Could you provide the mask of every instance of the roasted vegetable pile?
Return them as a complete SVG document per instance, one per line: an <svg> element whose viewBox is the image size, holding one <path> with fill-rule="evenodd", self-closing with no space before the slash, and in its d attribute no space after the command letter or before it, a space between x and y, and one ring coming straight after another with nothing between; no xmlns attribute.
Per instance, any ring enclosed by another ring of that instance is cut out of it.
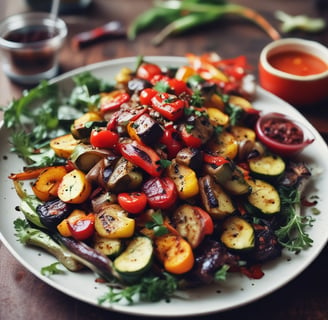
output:
<svg viewBox="0 0 328 320"><path fill-rule="evenodd" d="M118 301L123 297L132 302L132 296L138 292L143 300L154 301L171 296L177 288L186 288L208 284L226 277L227 272L241 272L252 278L262 278L261 264L279 256L284 246L296 252L311 246L311 241L305 230L313 222L311 218L298 216L293 204L300 205L300 187L312 175L305 166L269 152L265 146L257 141L254 125L261 113L252 107L253 90L246 90L245 82L249 81L248 67L244 57L223 60L215 54L205 54L201 57L189 54L187 64L176 69L160 67L143 59L139 60L134 71L124 67L116 77L115 84L107 84L87 73L74 78L76 85L64 106L53 98L59 99L53 86L43 83L10 105L5 114L6 125L13 129L12 146L28 163L24 171L10 176L22 201L20 208L29 223L16 220L15 227L22 242L47 248L41 239L45 238L51 252L70 270L79 270L82 263L116 286L121 285L124 290L109 295L102 300ZM30 111L30 102L36 103L41 96L46 102L39 102L38 110L50 110L36 126L22 120L25 113L41 118L39 112ZM23 180L31 181L32 194L27 194L21 184ZM69 118L73 108L80 116ZM51 101L53 108L47 109Z"/></svg>

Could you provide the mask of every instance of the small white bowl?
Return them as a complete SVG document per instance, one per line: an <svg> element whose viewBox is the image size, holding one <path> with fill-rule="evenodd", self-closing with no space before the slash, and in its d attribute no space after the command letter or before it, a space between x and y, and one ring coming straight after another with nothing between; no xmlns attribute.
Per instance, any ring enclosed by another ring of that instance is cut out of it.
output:
<svg viewBox="0 0 328 320"><path fill-rule="evenodd" d="M328 48L317 42L295 38L287 38L274 41L267 45L261 52L259 62L259 82L262 87L267 90L293 105L298 106L307 106L321 101L328 97ZM301 76L285 72L275 68L269 63L269 58L278 53L286 52L294 51L306 53L319 58L323 63L327 64L327 68L323 72L319 73Z"/></svg>

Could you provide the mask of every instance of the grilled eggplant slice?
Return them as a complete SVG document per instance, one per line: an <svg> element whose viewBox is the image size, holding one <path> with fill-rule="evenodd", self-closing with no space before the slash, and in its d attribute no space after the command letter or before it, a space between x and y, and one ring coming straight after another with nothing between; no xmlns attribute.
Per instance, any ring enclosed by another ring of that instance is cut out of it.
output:
<svg viewBox="0 0 328 320"><path fill-rule="evenodd" d="M204 176L199 179L200 194L203 205L207 212L215 219L220 219L228 215L233 214L236 210L232 200L229 195L225 192L221 186L214 181L214 178L209 175Z"/></svg>

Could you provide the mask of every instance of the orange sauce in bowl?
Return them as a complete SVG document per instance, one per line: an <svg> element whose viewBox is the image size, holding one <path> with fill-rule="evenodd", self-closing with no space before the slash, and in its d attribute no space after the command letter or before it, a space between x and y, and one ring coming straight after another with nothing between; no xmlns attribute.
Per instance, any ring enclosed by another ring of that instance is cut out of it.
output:
<svg viewBox="0 0 328 320"><path fill-rule="evenodd" d="M313 55L304 52L298 51L286 51L274 54L268 57L268 61L274 68L287 73L300 76L305 76L317 74L324 72L328 70L328 64L319 58Z"/></svg>

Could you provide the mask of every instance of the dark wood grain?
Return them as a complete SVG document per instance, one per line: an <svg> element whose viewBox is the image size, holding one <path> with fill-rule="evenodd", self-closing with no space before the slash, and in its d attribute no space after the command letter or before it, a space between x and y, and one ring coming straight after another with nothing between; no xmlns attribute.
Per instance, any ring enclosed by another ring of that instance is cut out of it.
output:
<svg viewBox="0 0 328 320"><path fill-rule="evenodd" d="M69 38L60 55L61 73L89 64L115 58L140 55L165 55L182 56L189 52L200 54L205 52L214 51L226 58L242 55L246 56L256 76L257 70L257 63L260 51L270 40L266 34L251 23L235 17L228 17L207 27L203 27L183 35L172 37L159 47L155 47L149 44L155 32L150 30L138 37L136 41L121 39L106 40L80 50L73 49L69 39L75 34L103 24L111 20L120 20L126 25L136 16L151 5L152 0L123 0L119 1L95 0L86 14L62 16L69 28ZM12 256L4 245L0 243L0 319L17 320L24 319L75 320L110 319L114 320L125 319L142 319L140 318L107 311L76 300L62 293L42 282L27 270ZM212 319L231 320L248 318L255 320L263 319L272 320L280 319L299 320L328 320L328 301L327 278L328 252L326 248L319 256L301 275L279 290L255 302L237 309L221 313L199 317L197 319ZM312 0L277 0L273 1L241 0L236 2L252 7L260 12L278 28L280 23L273 16L274 11L279 9L293 15L300 14L328 17L327 11L317 10ZM328 101L312 107L300 110L311 123L327 138L328 130ZM5 105L13 98L21 95L23 88L11 83L0 70L0 105ZM1 0L0 5L0 18L27 9L23 0ZM315 34L298 32L287 35L316 40L328 46L328 30Z"/></svg>

